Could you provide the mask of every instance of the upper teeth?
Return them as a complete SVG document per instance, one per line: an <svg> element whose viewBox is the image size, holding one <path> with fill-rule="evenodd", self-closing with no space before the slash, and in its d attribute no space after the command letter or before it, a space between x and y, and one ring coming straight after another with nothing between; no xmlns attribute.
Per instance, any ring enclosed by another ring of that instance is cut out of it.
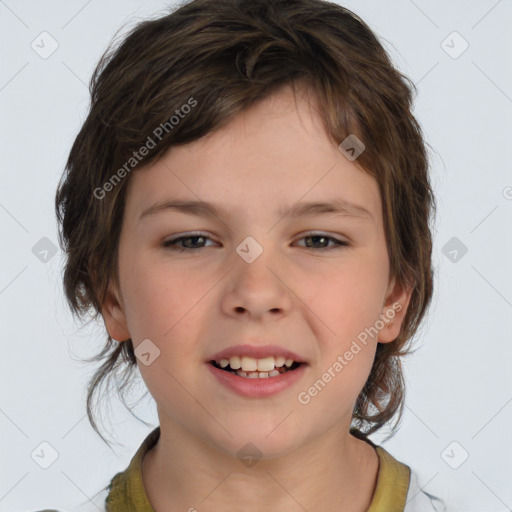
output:
<svg viewBox="0 0 512 512"><path fill-rule="evenodd" d="M248 356L234 356L227 359L221 359L218 363L223 369L229 365L233 370L241 369L244 371L259 371L268 372L272 370L276 367L281 367L284 365L291 367L293 363L293 359L285 359L285 357L281 356L274 357L272 356L260 359L256 359Z"/></svg>

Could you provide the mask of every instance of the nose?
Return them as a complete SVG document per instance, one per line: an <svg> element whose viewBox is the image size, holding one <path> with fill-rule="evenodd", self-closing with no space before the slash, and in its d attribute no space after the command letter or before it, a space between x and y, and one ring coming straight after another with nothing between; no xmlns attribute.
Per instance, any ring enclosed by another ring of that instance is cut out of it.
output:
<svg viewBox="0 0 512 512"><path fill-rule="evenodd" d="M290 285L286 282L286 278L276 264L275 258L271 258L270 251L264 251L253 263L248 263L241 258L235 262L235 266L230 273L226 290L222 299L222 309L226 314L237 317L245 316L251 319L275 318L289 314L293 303Z"/></svg>

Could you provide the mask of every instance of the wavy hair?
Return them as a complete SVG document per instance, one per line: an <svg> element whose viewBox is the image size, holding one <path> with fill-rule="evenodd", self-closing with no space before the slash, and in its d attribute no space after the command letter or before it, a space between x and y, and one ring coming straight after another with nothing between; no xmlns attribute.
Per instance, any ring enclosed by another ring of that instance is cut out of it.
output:
<svg viewBox="0 0 512 512"><path fill-rule="evenodd" d="M330 138L337 145L352 133L367 145L357 161L363 171L373 176L379 185L391 275L401 284L411 284L414 288L399 336L392 343L378 344L371 373L355 404L350 432L364 438L397 417L395 428L401 419L406 394L400 358L411 352L410 343L426 312L433 294L432 237L429 223L436 207L429 179L427 151L421 128L411 112L415 85L393 66L387 52L367 24L354 13L340 5L322 0L191 0L156 18L140 22L118 43L112 41L98 63L90 82L91 101L88 114L73 144L54 200L59 227L59 240L66 258L63 280L66 298L74 315L84 318L88 311L99 317L110 279L118 285L117 252L127 188L137 166L99 200L98 191L147 140L148 136L193 97L198 104L172 129L167 130L144 161L146 165L173 146L189 143L226 125L235 116L287 84L306 86L317 98L318 112ZM90 380L87 395L87 413L92 426L102 439L94 418L95 397L103 385L113 379L123 402L137 364L131 339L118 343L107 334L104 348L87 362L102 362Z"/></svg>

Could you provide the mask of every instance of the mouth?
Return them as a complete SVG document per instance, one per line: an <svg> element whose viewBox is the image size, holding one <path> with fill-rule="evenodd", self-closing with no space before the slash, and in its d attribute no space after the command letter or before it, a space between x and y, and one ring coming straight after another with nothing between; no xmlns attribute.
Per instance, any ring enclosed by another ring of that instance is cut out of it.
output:
<svg viewBox="0 0 512 512"><path fill-rule="evenodd" d="M220 370L231 373L243 378L252 379L272 379L286 373L292 372L307 363L295 361L292 359L286 359L282 356L273 357L273 356L258 359L247 356L232 356L232 357L209 361L209 364Z"/></svg>

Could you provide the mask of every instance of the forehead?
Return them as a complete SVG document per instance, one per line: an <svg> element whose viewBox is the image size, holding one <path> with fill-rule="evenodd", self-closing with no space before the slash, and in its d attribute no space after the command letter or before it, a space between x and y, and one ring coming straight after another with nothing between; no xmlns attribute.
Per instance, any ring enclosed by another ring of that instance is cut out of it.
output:
<svg viewBox="0 0 512 512"><path fill-rule="evenodd" d="M291 88L287 87L257 103L234 117L224 126L189 144L173 147L155 162L136 170L131 178L126 205L134 221L154 203L171 200L192 200L220 204L240 216L265 212L282 213L283 205L292 205L300 201L323 201L327 199L342 199L367 209L378 223L381 216L380 194L375 179L353 162L348 161L327 134L317 111L313 97L302 94L294 95Z"/></svg>

